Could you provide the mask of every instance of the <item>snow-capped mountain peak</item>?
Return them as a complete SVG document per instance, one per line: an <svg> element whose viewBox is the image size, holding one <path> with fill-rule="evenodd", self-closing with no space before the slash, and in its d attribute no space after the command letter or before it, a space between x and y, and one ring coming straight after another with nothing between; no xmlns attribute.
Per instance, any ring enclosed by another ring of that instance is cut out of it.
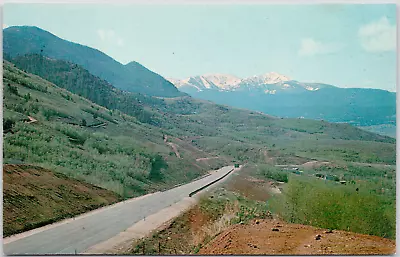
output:
<svg viewBox="0 0 400 257"><path fill-rule="evenodd" d="M233 90L239 85L242 80L239 78L232 75L224 74L207 74L200 76L195 76L180 80L174 79L167 79L172 83L178 88L189 88L196 89L196 91L202 91L207 89L228 90Z"/></svg>
<svg viewBox="0 0 400 257"><path fill-rule="evenodd" d="M330 85L325 85L318 83L303 83L292 79L276 72L271 72L243 79L232 75L224 74L208 74L199 76L195 76L180 80L173 79L169 79L174 85L182 91L187 93L213 90L218 91L236 91L257 92L267 94L295 93L307 91L317 91L320 89Z"/></svg>
<svg viewBox="0 0 400 257"><path fill-rule="evenodd" d="M260 84L274 84L291 80L290 78L284 75L280 74L276 72L271 72L264 74L260 75L256 75L250 78L245 79L245 81Z"/></svg>
<svg viewBox="0 0 400 257"><path fill-rule="evenodd" d="M242 80L239 78L235 76L226 74L207 74L201 77L205 78L208 81L212 83L217 87L221 89L231 89L236 87Z"/></svg>

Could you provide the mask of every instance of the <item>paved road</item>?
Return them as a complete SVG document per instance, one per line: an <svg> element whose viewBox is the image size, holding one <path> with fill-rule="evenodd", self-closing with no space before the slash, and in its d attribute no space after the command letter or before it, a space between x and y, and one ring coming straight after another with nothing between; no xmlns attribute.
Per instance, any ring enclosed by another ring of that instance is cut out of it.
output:
<svg viewBox="0 0 400 257"><path fill-rule="evenodd" d="M181 186L163 192L159 192L143 197L126 201L103 209L99 211L95 211L91 214L82 216L48 228L34 234L24 233L4 240L3 250L6 255L41 254L69 254L80 253L92 246L115 236L145 217L157 212L187 197L189 193L223 176L233 169L233 165L222 168L209 176Z"/></svg>

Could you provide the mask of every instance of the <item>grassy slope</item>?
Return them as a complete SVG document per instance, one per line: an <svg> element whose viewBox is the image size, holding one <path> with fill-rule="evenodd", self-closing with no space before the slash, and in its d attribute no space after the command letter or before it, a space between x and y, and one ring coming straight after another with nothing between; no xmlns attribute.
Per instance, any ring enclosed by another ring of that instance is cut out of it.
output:
<svg viewBox="0 0 400 257"><path fill-rule="evenodd" d="M3 194L4 226L3 235L8 236L15 233L21 232L41 226L94 209L120 201L121 197L113 192L92 185L87 183L69 178L62 174L53 172L36 166L22 165L3 165Z"/></svg>

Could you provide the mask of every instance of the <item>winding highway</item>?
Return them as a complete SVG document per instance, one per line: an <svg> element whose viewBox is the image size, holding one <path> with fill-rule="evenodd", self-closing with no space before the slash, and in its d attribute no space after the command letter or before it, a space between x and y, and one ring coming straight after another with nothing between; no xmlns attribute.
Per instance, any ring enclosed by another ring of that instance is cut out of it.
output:
<svg viewBox="0 0 400 257"><path fill-rule="evenodd" d="M90 247L113 237L125 230L146 217L159 211L183 199L193 192L225 176L233 170L233 166L226 166L214 172L208 176L192 182L166 191L154 193L125 201L90 212L74 218L62 221L57 223L9 237L3 239L3 252L7 255L54 254L74 254L83 252Z"/></svg>

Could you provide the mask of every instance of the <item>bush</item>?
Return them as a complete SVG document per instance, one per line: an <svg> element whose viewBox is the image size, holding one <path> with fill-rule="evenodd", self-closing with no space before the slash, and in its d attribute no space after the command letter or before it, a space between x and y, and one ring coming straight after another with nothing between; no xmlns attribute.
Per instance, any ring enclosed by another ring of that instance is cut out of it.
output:
<svg viewBox="0 0 400 257"><path fill-rule="evenodd" d="M260 175L266 178L269 178L278 181L287 183L288 181L288 176L287 172L279 170L272 166L266 165L259 165L257 173Z"/></svg>
<svg viewBox="0 0 400 257"><path fill-rule="evenodd" d="M163 175L161 172L161 169L169 167L168 166L168 165L165 161L161 155L156 155L151 161L151 169L149 175L149 179L154 180L158 180L162 179Z"/></svg>
<svg viewBox="0 0 400 257"><path fill-rule="evenodd" d="M31 94L29 93L25 95L24 94L24 98L27 103L31 98Z"/></svg>
<svg viewBox="0 0 400 257"><path fill-rule="evenodd" d="M11 130L15 124L15 121L10 119L3 119L3 130L6 131Z"/></svg>
<svg viewBox="0 0 400 257"><path fill-rule="evenodd" d="M11 93L17 96L20 96L18 90L18 88L9 84L8 83L7 87L10 92Z"/></svg>

